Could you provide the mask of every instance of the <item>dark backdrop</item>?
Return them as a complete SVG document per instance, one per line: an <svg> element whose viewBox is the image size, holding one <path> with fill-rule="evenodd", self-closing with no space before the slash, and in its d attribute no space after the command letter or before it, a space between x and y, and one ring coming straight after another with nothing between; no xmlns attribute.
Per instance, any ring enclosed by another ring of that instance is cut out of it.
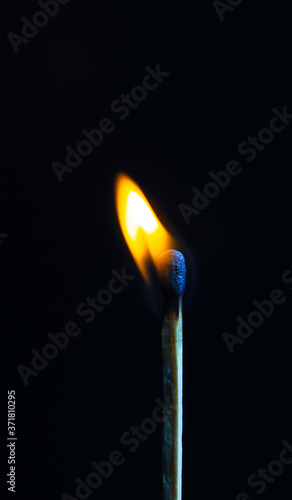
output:
<svg viewBox="0 0 292 500"><path fill-rule="evenodd" d="M151 415L162 395L159 292L153 287L154 301L138 271L120 232L115 209L114 182L117 172L124 171L138 183L169 229L176 234L187 257L188 278L184 312L184 497L201 500L286 499L291 496L292 465L286 465L259 496L260 486L248 487L247 478L280 457L284 440L292 446L291 417L291 285L282 281L283 274L291 268L291 126L287 125L251 162L237 150L239 144L269 126L275 108L292 112L291 89L291 14L289 4L246 0L219 16L211 1L185 4L74 0L59 7L59 12L26 43L20 43L17 55L6 35L10 32L20 35L24 16L31 20L40 8L35 0L3 4L2 108L1 217L0 234L2 353L5 380L1 404L3 408L2 451L7 463L6 435L7 390L16 390L16 499L59 499L65 493L76 498L76 477L84 481L93 470L91 462L105 462L113 450L120 450L125 461L91 494L82 498L119 499L162 499L161 424L134 452L120 441L122 435ZM116 129L70 173L65 172L60 183L52 167L52 161L65 162L65 146L76 148L84 129L93 130L105 116L112 119ZM47 334L61 332L68 321L76 321L82 331L38 374L29 375L26 386L17 368L21 365L31 368L32 348L40 352L49 341ZM230 160L237 160L242 170L198 215L190 213L188 225L178 206L183 203L193 208L193 187L203 192L211 171L223 171ZM120 273L124 266L127 273L137 277L89 323L75 311L78 304L107 286L113 269ZM113 101L142 83L146 66L157 67L170 74L123 121L109 109ZM281 289L287 298L263 323L229 349L223 333L236 334L238 315L245 319L255 308L253 300L266 301L274 289ZM2 470L5 496L8 465Z"/></svg>

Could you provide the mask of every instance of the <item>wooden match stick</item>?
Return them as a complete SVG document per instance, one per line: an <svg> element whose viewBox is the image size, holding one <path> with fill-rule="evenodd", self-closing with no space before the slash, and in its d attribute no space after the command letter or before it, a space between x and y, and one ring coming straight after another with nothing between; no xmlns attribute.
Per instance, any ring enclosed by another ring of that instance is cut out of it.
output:
<svg viewBox="0 0 292 500"><path fill-rule="evenodd" d="M163 394L164 402L170 409L163 424L163 439L162 448L163 470L163 500L181 500L182 496L182 443L183 421L183 332L182 309L182 301L185 285L186 268L184 256L176 250L167 250L160 257L158 268L159 276L165 299L165 312L162 329L163 382Z"/></svg>

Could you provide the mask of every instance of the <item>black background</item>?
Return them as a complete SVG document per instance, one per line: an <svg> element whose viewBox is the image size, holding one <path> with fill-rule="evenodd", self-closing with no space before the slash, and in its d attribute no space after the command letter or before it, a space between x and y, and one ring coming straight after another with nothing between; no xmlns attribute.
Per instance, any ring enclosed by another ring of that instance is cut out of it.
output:
<svg viewBox="0 0 292 500"><path fill-rule="evenodd" d="M197 3L90 1L71 1L15 55L6 34L11 31L20 35L23 15L31 19L39 8L35 1L10 2L3 17L2 95L3 153L0 178L1 202L0 232L10 235L0 243L2 360L5 371L2 399L4 422L2 430L3 455L6 462L6 390L16 390L17 436L16 498L57 499L65 493L75 496L75 477L85 478L92 470L91 461L106 461L111 451L121 449L125 460L90 498L111 499L161 499L161 426L133 453L119 442L122 434L151 415L161 394L161 318L127 248L119 228L115 209L114 178L121 169L134 178L165 223L183 241L189 271L184 314L184 498L233 500L243 490L253 499L260 495L246 485L248 476L278 458L284 439L292 443L291 420L291 290L281 282L281 275L291 267L291 124L249 164L237 151L238 144L268 125L274 108L291 110L291 14L288 4L245 0L221 21L210 1ZM95 128L103 117L112 117L117 128L60 184L50 164L55 160L64 162L66 144L75 147L82 137L81 130ZM236 334L236 316L246 317L254 308L252 301L267 299L274 288L282 288L288 299L231 355L221 335L226 331ZM238 160L244 171L198 215L192 215L187 226L177 206L181 203L192 205L192 187L202 188L210 180L207 172L223 170L230 159ZM48 341L47 333L62 331L68 321L78 321L82 331L37 377L31 376L26 388L16 368L20 363L30 367L31 349L41 350ZM120 272L123 267L136 278L89 325L75 313L78 304L107 286L113 268ZM123 122L109 110L112 101L142 82L147 64L153 68L158 64L170 74ZM264 500L290 498L292 470L289 466L261 496ZM7 465L2 470L5 496Z"/></svg>

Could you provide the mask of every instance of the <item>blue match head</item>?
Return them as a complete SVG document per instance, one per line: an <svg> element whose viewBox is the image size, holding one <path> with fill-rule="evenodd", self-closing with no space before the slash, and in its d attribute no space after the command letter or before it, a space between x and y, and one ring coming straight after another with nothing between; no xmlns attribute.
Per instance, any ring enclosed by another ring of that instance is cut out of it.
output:
<svg viewBox="0 0 292 500"><path fill-rule="evenodd" d="M159 277L164 291L169 295L182 296L184 292L185 287L186 273L186 268L185 261L184 257L182 253L176 250L171 249L162 253L159 259L158 270Z"/></svg>

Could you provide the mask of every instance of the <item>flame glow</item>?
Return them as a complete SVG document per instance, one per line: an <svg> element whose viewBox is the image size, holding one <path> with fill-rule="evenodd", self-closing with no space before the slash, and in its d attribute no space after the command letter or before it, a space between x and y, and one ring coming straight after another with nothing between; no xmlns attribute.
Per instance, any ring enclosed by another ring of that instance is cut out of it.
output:
<svg viewBox="0 0 292 500"><path fill-rule="evenodd" d="M173 247L175 243L173 239L160 222L143 193L134 181L124 174L119 174L116 181L116 204L119 221L124 237L140 271L147 282L149 281L148 265L151 259L154 264L157 268L157 260L162 252Z"/></svg>

